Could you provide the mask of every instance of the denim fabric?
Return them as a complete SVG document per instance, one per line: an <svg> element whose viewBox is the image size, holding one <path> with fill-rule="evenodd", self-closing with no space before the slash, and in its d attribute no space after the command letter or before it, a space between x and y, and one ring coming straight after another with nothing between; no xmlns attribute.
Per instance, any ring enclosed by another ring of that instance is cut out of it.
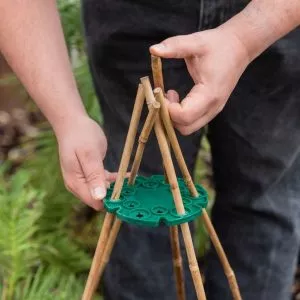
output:
<svg viewBox="0 0 300 300"><path fill-rule="evenodd" d="M300 244L300 36L300 30L295 30L266 51L248 67L225 108L209 126L209 137L212 147L214 174L217 196L213 212L213 221L239 282L244 300L288 300ZM250 1L236 0L165 0L161 1L145 0L83 0L83 16L91 71L104 116L104 129L108 138L108 151L105 164L108 169L117 170L129 122L139 78L151 73L148 47L168 37L215 27L242 9ZM119 300L176 299L171 260L168 228L144 229L123 224L104 277L105 300ZM223 271L212 248L207 260L206 289L209 300L226 300L231 298ZM174 87L183 97L193 85L183 61L169 60L163 62L167 90ZM152 135L147 145L141 168L141 174L162 173L161 159L155 139ZM200 140L200 131L192 136L179 138L189 169L193 170ZM185 254L183 249L188 300L196 299Z"/></svg>

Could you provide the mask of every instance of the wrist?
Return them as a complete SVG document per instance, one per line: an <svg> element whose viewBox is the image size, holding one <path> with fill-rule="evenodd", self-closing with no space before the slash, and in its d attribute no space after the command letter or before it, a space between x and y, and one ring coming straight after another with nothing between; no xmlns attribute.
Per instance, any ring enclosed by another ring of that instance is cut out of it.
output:
<svg viewBox="0 0 300 300"><path fill-rule="evenodd" d="M242 11L220 26L219 28L236 36L244 46L248 54L250 62L253 60L277 40L299 25L299 9L299 4L291 4L290 6L282 0L275 5L270 5L269 1L253 1ZM292 13L294 7L296 13Z"/></svg>
<svg viewBox="0 0 300 300"><path fill-rule="evenodd" d="M247 66L251 61L250 53L249 52L247 46L231 28L226 26L219 26L217 29L222 38L226 44L230 46L230 53L234 55L234 60L235 58L236 65L241 66L244 68L248 67Z"/></svg>
<svg viewBox="0 0 300 300"><path fill-rule="evenodd" d="M89 117L83 106L82 108L78 107L79 108L74 108L62 110L61 109L60 113L55 115L51 120L49 118L49 121L57 137L63 135L71 129L75 127L82 119L89 119Z"/></svg>
<svg viewBox="0 0 300 300"><path fill-rule="evenodd" d="M239 14L234 17L219 27L222 30L227 34L234 35L243 47L248 58L249 63L255 59L259 55L272 43L269 40L268 35L270 35L270 31L266 34L262 28L257 28L252 22L242 15Z"/></svg>

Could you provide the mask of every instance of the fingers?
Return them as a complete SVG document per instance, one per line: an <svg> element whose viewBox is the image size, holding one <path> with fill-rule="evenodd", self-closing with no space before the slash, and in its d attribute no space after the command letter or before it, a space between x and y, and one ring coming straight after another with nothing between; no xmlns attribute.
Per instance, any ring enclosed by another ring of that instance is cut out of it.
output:
<svg viewBox="0 0 300 300"><path fill-rule="evenodd" d="M200 84L194 86L187 96L179 103L169 103L169 109L170 115L174 123L178 125L185 125L183 126L189 125L193 123L204 115L207 111L207 104L210 103L209 95L206 91L204 86Z"/></svg>
<svg viewBox="0 0 300 300"><path fill-rule="evenodd" d="M95 200L102 200L106 195L106 179L105 172L102 160L102 155L97 148L87 148L82 150L78 150L76 154L82 170L85 180L87 186L94 201Z"/></svg>
<svg viewBox="0 0 300 300"><path fill-rule="evenodd" d="M105 174L106 182L107 182L111 183L116 181L118 174L117 172L110 172L106 170L105 169ZM125 178L129 178L130 176L130 172L128 172L125 174Z"/></svg>
<svg viewBox="0 0 300 300"><path fill-rule="evenodd" d="M202 46L203 46L201 37L201 33L193 33L193 34L177 36L169 38L165 40L158 44L151 46L150 49L151 54L154 55L166 58L184 58L196 55L200 55Z"/></svg>
<svg viewBox="0 0 300 300"><path fill-rule="evenodd" d="M196 121L189 125L181 125L175 124L175 126L182 135L189 135L193 133L202 128L210 122L222 109L220 108L221 109L213 110L211 112L204 115Z"/></svg>
<svg viewBox="0 0 300 300"><path fill-rule="evenodd" d="M108 171L103 169L102 161L98 159L97 152L94 154L87 154L83 155L84 152L80 152L73 157L67 156L67 158L63 156L61 158L61 163L63 176L66 188L78 198L88 205L96 210L103 210L103 201L102 201L106 194L106 190L110 187L110 184L116 180L118 173ZM126 173L127 178L131 173ZM96 189L101 188L100 192Z"/></svg>
<svg viewBox="0 0 300 300"><path fill-rule="evenodd" d="M169 100L170 103L179 103L179 94L174 90L168 90L166 95L168 100Z"/></svg>
<svg viewBox="0 0 300 300"><path fill-rule="evenodd" d="M198 130L203 127L214 117L222 110L223 106L221 106L218 98L214 97L212 92L207 90L205 86L201 84L197 84L193 88L183 101L180 103L170 101L168 106L170 115L175 127L184 135L188 135Z"/></svg>
<svg viewBox="0 0 300 300"><path fill-rule="evenodd" d="M103 210L104 206L103 205L103 201L95 200L91 195L90 189L88 187L84 182L81 182L71 188L67 186L67 189L72 193L78 198L83 200L85 202L84 203L98 211Z"/></svg>
<svg viewBox="0 0 300 300"><path fill-rule="evenodd" d="M103 207L102 201L97 200L93 199L90 191L83 174L81 166L77 157L75 153L68 152L68 155L61 155L60 157L62 170L62 174L64 179L65 185L68 190L78 198L88 205L96 210L100 210L104 208Z"/></svg>
<svg viewBox="0 0 300 300"><path fill-rule="evenodd" d="M110 172L106 170L105 171L105 180L110 183L111 183L115 181L116 181L117 175L119 173L115 172Z"/></svg>

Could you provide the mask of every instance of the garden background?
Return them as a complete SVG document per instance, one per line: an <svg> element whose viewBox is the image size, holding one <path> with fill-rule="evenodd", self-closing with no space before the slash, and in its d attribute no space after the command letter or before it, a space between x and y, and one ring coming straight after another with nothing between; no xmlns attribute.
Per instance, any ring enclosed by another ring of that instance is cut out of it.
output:
<svg viewBox="0 0 300 300"><path fill-rule="evenodd" d="M56 141L49 125L11 72L3 57L0 56L0 244L0 294L2 300L15 300L80 299L88 273L101 225L103 214L96 213L82 204L65 189L60 172L57 154ZM80 2L76 0L59 0L58 3L70 57L81 95L90 116L101 123L100 109L97 103L88 69L80 19ZM195 174L196 182L200 182L208 188L212 197L209 146L204 138ZM196 227L195 245L199 257L203 256L208 246L207 235L197 220ZM101 299L101 286L100 288L96 299Z"/></svg>

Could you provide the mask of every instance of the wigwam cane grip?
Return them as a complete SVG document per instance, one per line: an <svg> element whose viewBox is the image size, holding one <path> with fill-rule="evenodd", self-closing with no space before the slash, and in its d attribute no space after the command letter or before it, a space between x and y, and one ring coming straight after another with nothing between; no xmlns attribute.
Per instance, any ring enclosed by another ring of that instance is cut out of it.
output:
<svg viewBox="0 0 300 300"><path fill-rule="evenodd" d="M157 57L151 57L152 66L155 88L154 92L148 77L143 77L139 86L121 161L116 182L108 191L104 204L107 210L82 300L91 300L93 296L108 261L122 223L126 222L139 226L155 227L160 225L169 226L177 293L177 300L185 300L184 280L178 233L178 226L180 226L196 293L199 300L207 300L193 244L192 237L188 223L201 215L212 242L215 247L227 277L234 300L242 300L236 279L217 235L206 211L207 199L207 192L199 185L195 185L191 177L180 148L168 111L164 91L161 60ZM153 128L155 133L161 154L164 167L165 175L154 175L150 177L142 177L137 175L148 138ZM125 176L128 170L129 163L136 137L138 124L140 119L142 107L145 100L149 111L138 141L138 145L132 166L130 178L125 180ZM172 160L171 149L174 153L182 174L183 178L177 178Z"/></svg>

